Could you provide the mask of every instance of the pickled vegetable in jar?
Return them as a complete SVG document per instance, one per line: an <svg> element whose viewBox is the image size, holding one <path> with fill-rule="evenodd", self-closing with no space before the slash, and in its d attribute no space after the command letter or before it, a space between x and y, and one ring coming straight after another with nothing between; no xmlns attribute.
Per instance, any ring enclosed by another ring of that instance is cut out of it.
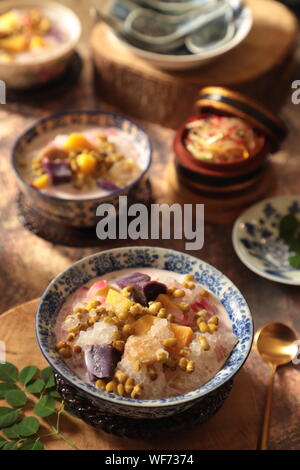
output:
<svg viewBox="0 0 300 470"><path fill-rule="evenodd" d="M195 159L209 161L213 163L231 163L241 160L250 158L256 154L263 148L265 141L265 137L260 134L241 118L228 116L221 116L213 114L207 114L190 121L185 125L187 131L184 143L186 148Z"/></svg>

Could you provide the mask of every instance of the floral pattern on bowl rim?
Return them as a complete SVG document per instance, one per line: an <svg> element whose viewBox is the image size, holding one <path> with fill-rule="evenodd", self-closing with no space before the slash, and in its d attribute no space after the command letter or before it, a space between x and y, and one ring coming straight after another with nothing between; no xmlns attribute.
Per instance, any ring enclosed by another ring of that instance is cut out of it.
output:
<svg viewBox="0 0 300 470"><path fill-rule="evenodd" d="M281 218L288 214L293 214L300 217L300 196L287 195L266 199L254 205L245 211L236 221L234 225L232 238L235 251L242 262L251 270L257 274L267 279L286 284L295 285L300 285L300 269L296 269L289 265L288 259L291 254L285 242L279 238L279 230L278 226Z"/></svg>
<svg viewBox="0 0 300 470"><path fill-rule="evenodd" d="M244 363L250 351L253 338L253 321L247 304L241 293L225 275L207 263L190 255L167 249L154 247L125 247L104 251L87 257L77 262L55 278L46 290L39 304L36 319L36 325L37 339L43 354L52 367L83 395L87 395L104 410L133 417L164 417L187 409L204 396L215 390L234 376ZM238 342L222 369L211 380L201 387L186 394L169 398L153 400L140 400L108 394L81 380L71 371L55 349L55 330L56 317L63 303L70 294L91 279L109 272L132 267L153 267L170 270L183 274L188 272L194 274L196 280L204 285L213 293L219 297L233 323L233 330L238 338Z"/></svg>

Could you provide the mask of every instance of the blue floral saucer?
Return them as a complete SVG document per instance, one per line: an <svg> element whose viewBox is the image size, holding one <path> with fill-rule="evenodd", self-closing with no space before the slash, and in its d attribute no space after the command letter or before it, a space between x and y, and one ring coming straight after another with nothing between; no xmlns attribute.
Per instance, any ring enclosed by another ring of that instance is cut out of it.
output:
<svg viewBox="0 0 300 470"><path fill-rule="evenodd" d="M300 285L300 269L293 268L289 263L289 257L292 255L287 244L279 238L279 222L283 216L290 214L300 217L300 196L294 195L276 197L264 200L251 207L242 214L235 222L232 235L234 248L241 261L251 270L257 274L268 279L285 284L296 285Z"/></svg>

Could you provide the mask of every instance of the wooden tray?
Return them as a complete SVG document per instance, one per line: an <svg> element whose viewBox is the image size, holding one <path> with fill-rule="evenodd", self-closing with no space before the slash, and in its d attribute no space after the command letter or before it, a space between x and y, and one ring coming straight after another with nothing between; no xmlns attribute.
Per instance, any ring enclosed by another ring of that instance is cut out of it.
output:
<svg viewBox="0 0 300 470"><path fill-rule="evenodd" d="M230 396L220 411L208 422L195 428L191 431L179 436L148 441L132 440L111 436L103 432L97 432L91 427L77 419L71 417L62 419L61 431L68 437L72 439L80 449L87 450L108 449L119 450L158 449L162 450L192 449L211 450L244 449L248 450L255 449L258 432L258 419L251 381L248 375L242 370L235 378L234 385ZM12 309L1 316L0 327L0 340L6 343L6 360L12 362L21 368L27 365L34 364L41 368L47 365L38 347L35 336L34 319L39 299L37 299ZM46 442L46 448L52 450L70 449L63 441L52 438Z"/></svg>
<svg viewBox="0 0 300 470"><path fill-rule="evenodd" d="M254 23L251 32L239 46L211 64L197 70L170 72L157 69L131 53L126 46L115 41L108 27L101 23L95 26L92 32L90 41L96 69L96 90L102 99L137 117L175 128L179 126L187 116L191 114L199 89L208 85L229 87L243 92L260 101L274 111L279 109L289 92L293 65L292 59L297 40L298 22L292 12L279 2L267 0L246 0L253 12Z"/></svg>

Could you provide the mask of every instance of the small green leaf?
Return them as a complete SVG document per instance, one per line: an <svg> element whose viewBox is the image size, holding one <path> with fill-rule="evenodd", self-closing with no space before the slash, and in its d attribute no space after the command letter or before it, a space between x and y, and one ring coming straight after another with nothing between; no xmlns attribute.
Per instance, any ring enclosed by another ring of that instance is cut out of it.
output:
<svg viewBox="0 0 300 470"><path fill-rule="evenodd" d="M1 381L10 382L16 382L18 374L18 372L17 367L12 364L7 362L5 363L0 363L0 379Z"/></svg>
<svg viewBox="0 0 300 470"><path fill-rule="evenodd" d="M0 398L4 398L7 392L11 390L18 390L18 388L14 383L10 382L1 382L0 385Z"/></svg>
<svg viewBox="0 0 300 470"><path fill-rule="evenodd" d="M56 399L61 399L61 395L56 391L58 390L50 390L48 393L48 395Z"/></svg>
<svg viewBox="0 0 300 470"><path fill-rule="evenodd" d="M34 412L40 417L45 417L49 416L55 412L55 407L56 403L55 400L47 395L44 395L40 400L35 406L34 408Z"/></svg>
<svg viewBox="0 0 300 470"><path fill-rule="evenodd" d="M34 435L32 434L36 434L40 426L40 423L38 419L32 416L30 416L22 419L18 425L18 431L20 436L23 437L28 437Z"/></svg>
<svg viewBox="0 0 300 470"><path fill-rule="evenodd" d="M290 242L289 247L291 252L293 252L300 253L300 238L298 235L298 237Z"/></svg>
<svg viewBox="0 0 300 470"><path fill-rule="evenodd" d="M39 439L35 440L30 439L26 439L22 445L20 446L19 450L44 450L44 446L42 442Z"/></svg>
<svg viewBox="0 0 300 470"><path fill-rule="evenodd" d="M28 366L24 368L23 368L19 374L19 380L22 384L26 385L33 379L36 374L38 370L39 369L35 366Z"/></svg>
<svg viewBox="0 0 300 470"><path fill-rule="evenodd" d="M17 443L14 441L8 441L7 443L6 441L6 445L5 443L1 450L17 450L18 448Z"/></svg>
<svg viewBox="0 0 300 470"><path fill-rule="evenodd" d="M5 399L9 405L13 406L14 407L20 407L25 405L27 401L27 397L25 393L23 391L19 390L9 390L5 395Z"/></svg>
<svg viewBox="0 0 300 470"><path fill-rule="evenodd" d="M300 254L297 254L289 258L289 262L291 266L297 269L300 269Z"/></svg>
<svg viewBox="0 0 300 470"><path fill-rule="evenodd" d="M20 410L7 407L0 407L0 429L10 426L15 423L18 419L20 414Z"/></svg>
<svg viewBox="0 0 300 470"><path fill-rule="evenodd" d="M2 448L2 450L17 450L18 446L17 448L17 443L14 441L8 441L7 444L6 442Z"/></svg>
<svg viewBox="0 0 300 470"><path fill-rule="evenodd" d="M26 386L26 391L31 393L35 393L36 394L41 393L45 386L44 380L38 379L32 383Z"/></svg>
<svg viewBox="0 0 300 470"><path fill-rule="evenodd" d="M280 237L288 243L290 243L293 239L299 226L299 223L296 217L292 214L288 214L281 219L279 225L279 229Z"/></svg>
<svg viewBox="0 0 300 470"><path fill-rule="evenodd" d="M53 371L50 366L41 371L41 377L44 381L46 385L45 387L46 389L51 388L55 386L55 379Z"/></svg>
<svg viewBox="0 0 300 470"><path fill-rule="evenodd" d="M6 438L5 440L1 435L0 437L0 449L4 446L7 441L6 442Z"/></svg>
<svg viewBox="0 0 300 470"><path fill-rule="evenodd" d="M7 438L12 439L20 437L18 427L18 423L16 423L11 426L6 428L2 431Z"/></svg>

